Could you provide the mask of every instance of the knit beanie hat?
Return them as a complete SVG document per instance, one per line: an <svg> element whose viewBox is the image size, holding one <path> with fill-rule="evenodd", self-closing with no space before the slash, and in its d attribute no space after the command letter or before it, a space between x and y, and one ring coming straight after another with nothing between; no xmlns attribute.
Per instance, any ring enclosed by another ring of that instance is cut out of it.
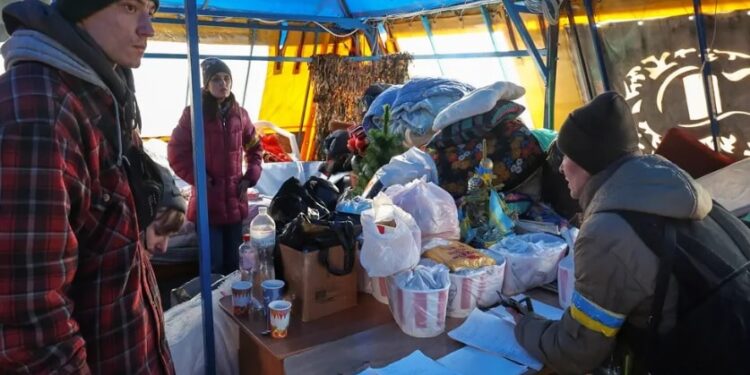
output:
<svg viewBox="0 0 750 375"><path fill-rule="evenodd" d="M117 1L118 0L87 0L83 1L79 0L57 0L54 5L61 14L65 18L72 22L77 22L88 17L102 9ZM157 10L159 6L159 0L152 0L154 3Z"/></svg>
<svg viewBox="0 0 750 375"><path fill-rule="evenodd" d="M350 153L347 147L347 144L349 137L347 130L339 129L334 131L327 136L324 141L324 149L328 158L329 159L333 159L339 156L344 155Z"/></svg>
<svg viewBox="0 0 750 375"><path fill-rule="evenodd" d="M223 61L218 58L214 57L209 57L202 62L201 65L203 77L203 87L207 88L210 80L214 75L221 72L226 73L231 77L232 75L230 70L228 66Z"/></svg>
<svg viewBox="0 0 750 375"><path fill-rule="evenodd" d="M637 130L629 107L624 98L615 92L604 92L585 105L571 112L563 124L558 136L557 142L559 150L592 175L602 171L610 164L625 155L639 150Z"/></svg>

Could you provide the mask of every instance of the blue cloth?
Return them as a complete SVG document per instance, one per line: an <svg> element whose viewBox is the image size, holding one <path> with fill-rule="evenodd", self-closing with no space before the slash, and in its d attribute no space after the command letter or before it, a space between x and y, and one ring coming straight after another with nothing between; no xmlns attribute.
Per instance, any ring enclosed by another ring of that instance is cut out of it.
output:
<svg viewBox="0 0 750 375"><path fill-rule="evenodd" d="M369 107L363 119L363 127L366 133L373 128L382 128L382 117L384 113L383 105L390 105L392 108L402 86L403 85L394 85L385 90L375 98Z"/></svg>
<svg viewBox="0 0 750 375"><path fill-rule="evenodd" d="M458 81L441 78L415 78L406 83L399 91L396 99L392 107L391 115L394 133L403 134L408 128L416 135L420 136L430 132L435 118L440 111L470 92L474 90L474 87Z"/></svg>
<svg viewBox="0 0 750 375"><path fill-rule="evenodd" d="M383 92L373 101L364 117L363 127L367 133L374 128L382 129L383 106L388 103L391 107L391 124L389 132L403 136L407 128L416 135L420 136L430 132L435 118L440 111L470 92L475 88L464 83L453 80L441 78L414 78L402 86L393 86Z"/></svg>

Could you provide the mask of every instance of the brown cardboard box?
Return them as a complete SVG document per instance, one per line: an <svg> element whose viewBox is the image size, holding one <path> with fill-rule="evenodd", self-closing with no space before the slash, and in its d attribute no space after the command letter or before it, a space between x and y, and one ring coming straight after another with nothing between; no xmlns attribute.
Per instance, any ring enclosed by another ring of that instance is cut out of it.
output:
<svg viewBox="0 0 750 375"><path fill-rule="evenodd" d="M356 252L352 254L355 258L352 271L340 277L330 273L328 269L319 261L319 251L302 252L280 243L281 255L284 267L284 275L289 291L295 294L298 307L292 307L301 311L301 321L306 322L355 306L357 302L357 265ZM329 261L332 268L337 269L344 269L344 249L340 246L336 246L329 249Z"/></svg>

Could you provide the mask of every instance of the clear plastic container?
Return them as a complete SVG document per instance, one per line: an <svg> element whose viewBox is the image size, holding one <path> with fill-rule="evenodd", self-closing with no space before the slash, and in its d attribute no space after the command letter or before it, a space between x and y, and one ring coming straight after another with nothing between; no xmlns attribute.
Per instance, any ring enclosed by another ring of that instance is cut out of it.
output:
<svg viewBox="0 0 750 375"><path fill-rule="evenodd" d="M254 284L259 286L264 280L275 279L274 264L273 256L276 238L276 229L274 220L267 214L267 207L260 207L258 215L251 221L250 228L250 242L253 248L257 251L258 257L258 268Z"/></svg>
<svg viewBox="0 0 750 375"><path fill-rule="evenodd" d="M254 277L258 270L258 263L259 259L257 249L251 244L250 237L250 233L243 234L243 240L238 250L239 254L239 265L240 277L242 281L254 281Z"/></svg>

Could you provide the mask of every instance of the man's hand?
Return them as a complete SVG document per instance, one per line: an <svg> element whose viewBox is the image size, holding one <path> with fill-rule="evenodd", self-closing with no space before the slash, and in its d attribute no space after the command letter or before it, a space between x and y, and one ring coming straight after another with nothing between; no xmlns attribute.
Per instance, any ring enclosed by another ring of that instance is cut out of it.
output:
<svg viewBox="0 0 750 375"><path fill-rule="evenodd" d="M512 316L516 324L518 324L520 320L524 317L524 314L521 313L514 308L512 308L506 307L506 311Z"/></svg>
<svg viewBox="0 0 750 375"><path fill-rule="evenodd" d="M247 189L251 186L250 185L249 181L243 179L242 181L241 179L238 185L238 197L242 199L244 194L246 198L247 193Z"/></svg>

